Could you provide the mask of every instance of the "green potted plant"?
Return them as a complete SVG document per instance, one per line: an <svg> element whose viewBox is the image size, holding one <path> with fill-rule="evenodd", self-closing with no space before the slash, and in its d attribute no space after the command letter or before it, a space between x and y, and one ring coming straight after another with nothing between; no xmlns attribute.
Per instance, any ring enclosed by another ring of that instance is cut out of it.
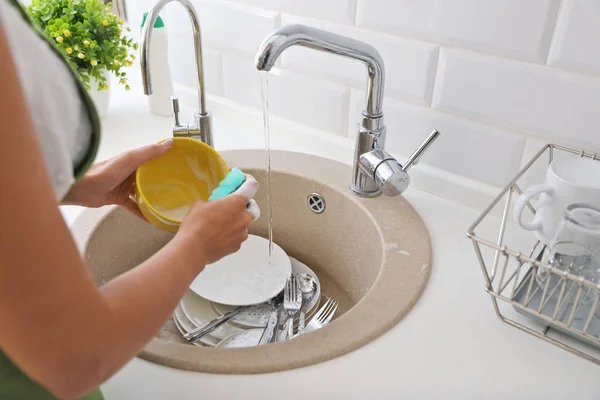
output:
<svg viewBox="0 0 600 400"><path fill-rule="evenodd" d="M123 34L131 29L123 26L124 22L111 12L111 3L105 5L101 0L32 0L31 5L27 7L27 11L34 23L38 25L52 40L74 70L78 72L81 80L93 99L100 115L105 115L109 104L112 74L126 90L130 89L124 68L132 65L138 45L130 38Z"/></svg>

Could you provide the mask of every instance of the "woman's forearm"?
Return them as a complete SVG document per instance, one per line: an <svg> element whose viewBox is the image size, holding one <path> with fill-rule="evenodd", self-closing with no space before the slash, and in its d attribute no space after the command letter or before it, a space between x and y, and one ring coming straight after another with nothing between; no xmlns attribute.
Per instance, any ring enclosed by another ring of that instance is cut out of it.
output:
<svg viewBox="0 0 600 400"><path fill-rule="evenodd" d="M18 358L14 361L60 398L77 398L93 390L123 366L140 351L147 342L153 338L167 319L195 276L201 271L202 265L190 265L182 255L180 243L173 241L145 262L111 281L101 288L69 289L77 282L65 283L67 293L55 293L55 297L66 297L71 305L67 307L57 304L67 304L59 299L44 300L48 307L45 311L48 323L38 320L30 320L37 327L41 326L44 334L35 339L36 343L23 344L29 348L23 353L17 352ZM5 349L10 357L15 354L10 346ZM30 363L37 366L31 370Z"/></svg>
<svg viewBox="0 0 600 400"><path fill-rule="evenodd" d="M186 290L197 275L203 269L204 265L190 265L183 255L182 246L176 238L152 257L140 265L109 282L100 289L110 311L110 335L107 339L105 346L111 355L105 359L104 372L105 376L99 378L100 383L115 372L130 359L135 356L152 337L154 337L171 314Z"/></svg>

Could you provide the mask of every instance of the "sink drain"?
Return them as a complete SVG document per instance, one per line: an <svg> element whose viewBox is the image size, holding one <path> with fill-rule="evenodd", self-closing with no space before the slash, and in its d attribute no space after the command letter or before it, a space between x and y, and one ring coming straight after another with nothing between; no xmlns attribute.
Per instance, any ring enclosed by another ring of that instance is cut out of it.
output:
<svg viewBox="0 0 600 400"><path fill-rule="evenodd" d="M307 199L307 203L310 209L315 213L319 214L324 212L326 207L326 203L324 198L323 197L323 196L318 193L314 192L309 195Z"/></svg>

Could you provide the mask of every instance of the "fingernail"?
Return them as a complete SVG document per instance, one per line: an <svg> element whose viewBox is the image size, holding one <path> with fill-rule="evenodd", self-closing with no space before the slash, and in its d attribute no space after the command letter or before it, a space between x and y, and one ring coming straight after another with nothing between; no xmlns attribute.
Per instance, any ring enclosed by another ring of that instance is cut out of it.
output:
<svg viewBox="0 0 600 400"><path fill-rule="evenodd" d="M168 139L161 143L164 147L169 148L171 148L172 147L174 143L173 139Z"/></svg>

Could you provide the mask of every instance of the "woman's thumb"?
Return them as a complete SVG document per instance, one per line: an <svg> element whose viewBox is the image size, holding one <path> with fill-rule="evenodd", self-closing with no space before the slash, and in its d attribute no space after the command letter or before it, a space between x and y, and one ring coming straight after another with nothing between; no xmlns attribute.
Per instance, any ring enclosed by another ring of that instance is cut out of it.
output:
<svg viewBox="0 0 600 400"><path fill-rule="evenodd" d="M172 139L169 139L160 143L141 147L128 152L123 155L123 160L132 172L141 166L154 159L164 154L172 148L174 143Z"/></svg>

